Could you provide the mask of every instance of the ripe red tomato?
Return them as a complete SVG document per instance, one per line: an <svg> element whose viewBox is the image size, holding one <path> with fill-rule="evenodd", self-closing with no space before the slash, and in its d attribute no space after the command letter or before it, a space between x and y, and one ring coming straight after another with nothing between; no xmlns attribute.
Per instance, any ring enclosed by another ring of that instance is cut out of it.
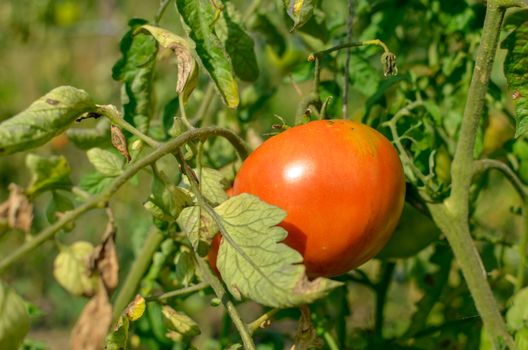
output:
<svg viewBox="0 0 528 350"><path fill-rule="evenodd" d="M287 212L287 217L280 225L289 232L285 242L303 255L307 274L311 277L340 275L358 266L377 254L386 243L397 224L403 208L405 189L403 170L397 153L392 145L382 134L370 127L357 122L342 120L320 120L293 127L267 140L244 161L235 179L233 189L234 194L250 193L273 205L280 207Z"/></svg>

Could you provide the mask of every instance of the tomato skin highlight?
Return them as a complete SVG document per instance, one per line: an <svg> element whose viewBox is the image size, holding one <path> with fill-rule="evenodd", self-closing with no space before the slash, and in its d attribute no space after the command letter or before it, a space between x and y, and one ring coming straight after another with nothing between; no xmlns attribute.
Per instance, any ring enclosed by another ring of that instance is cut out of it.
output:
<svg viewBox="0 0 528 350"><path fill-rule="evenodd" d="M397 224L403 208L405 192L404 174L398 155L391 143L378 131L361 123L345 120L319 120L291 128L267 140L244 161L234 181L233 194L250 193L273 205L280 207L287 212L287 218L280 224L289 232L285 242L303 255L307 273L311 277L340 275L362 264L377 254L389 239Z"/></svg>

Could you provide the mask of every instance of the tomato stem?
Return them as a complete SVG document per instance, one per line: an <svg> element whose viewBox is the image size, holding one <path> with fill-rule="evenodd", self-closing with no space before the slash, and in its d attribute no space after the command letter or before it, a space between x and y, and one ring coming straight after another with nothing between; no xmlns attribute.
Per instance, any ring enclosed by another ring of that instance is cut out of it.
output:
<svg viewBox="0 0 528 350"><path fill-rule="evenodd" d="M481 117L483 113L487 90L505 11L500 5L500 1L487 1L487 7L483 30L479 47L458 140L451 169L452 188L450 197L441 204L428 203L433 218L447 238L473 297L478 311L482 318L485 327L492 342L497 346L503 341L511 350L516 348L513 339L507 330L492 291L486 277L486 272L478 251L471 237L469 227L469 194L471 182L475 168L475 164L473 160L475 141Z"/></svg>

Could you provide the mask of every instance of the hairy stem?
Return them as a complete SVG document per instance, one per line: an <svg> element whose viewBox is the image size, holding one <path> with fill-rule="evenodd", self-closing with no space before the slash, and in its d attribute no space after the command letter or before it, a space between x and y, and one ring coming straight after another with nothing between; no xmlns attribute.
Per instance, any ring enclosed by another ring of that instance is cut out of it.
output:
<svg viewBox="0 0 528 350"><path fill-rule="evenodd" d="M516 348L512 338L508 332L489 284L486 277L486 272L477 249L470 235L468 219L469 215L469 193L474 167L473 155L478 126L484 109L485 99L493 63L497 48L499 36L505 10L499 6L497 1L489 0L483 29L465 109L451 170L452 183L451 196L442 204L429 204L428 206L435 221L447 238L453 250L457 262L461 269L478 311L482 318L485 327L491 340L497 348L502 342L512 349Z"/></svg>
<svg viewBox="0 0 528 350"><path fill-rule="evenodd" d="M216 127L206 127L185 132L176 138L166 143L162 144L152 152L138 161L132 164L105 189L100 193L94 196L82 205L66 213L54 224L41 231L31 240L26 242L12 253L0 261L0 272L32 251L51 238L65 226L87 211L98 207L103 208L113 195L132 177L142 169L154 163L163 156L170 154L177 150L191 140L202 139L215 136L220 136L226 138L234 147L243 160L248 155L249 151L243 140L236 134L228 129Z"/></svg>
<svg viewBox="0 0 528 350"><path fill-rule="evenodd" d="M272 318L280 309L275 308L268 311L262 315L254 321L248 324L247 327L250 334L252 334L264 325L269 322Z"/></svg>
<svg viewBox="0 0 528 350"><path fill-rule="evenodd" d="M205 289L209 287L209 284L205 282L202 282L191 286L179 289L168 292L155 296L146 297L145 299L147 302L156 301L160 301L174 297L188 294L196 292Z"/></svg>
<svg viewBox="0 0 528 350"><path fill-rule="evenodd" d="M142 278L150 265L153 256L163 240L164 236L157 230L152 230L147 237L140 251L134 261L128 273L124 283L121 287L113 304L113 323L115 324L119 318L122 312L134 297Z"/></svg>

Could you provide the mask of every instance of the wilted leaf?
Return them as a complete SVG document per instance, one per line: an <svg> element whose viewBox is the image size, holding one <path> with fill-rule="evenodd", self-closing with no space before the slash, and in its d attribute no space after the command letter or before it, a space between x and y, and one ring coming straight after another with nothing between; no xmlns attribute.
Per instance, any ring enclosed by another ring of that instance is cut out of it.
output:
<svg viewBox="0 0 528 350"><path fill-rule="evenodd" d="M504 61L504 70L515 106L516 122L516 137L524 135L528 133L528 86L526 83L528 75L528 20L526 20L516 28L502 43L502 47L508 50L507 56Z"/></svg>
<svg viewBox="0 0 528 350"><path fill-rule="evenodd" d="M104 287L100 286L97 293L85 306L77 322L72 330L70 344L72 350L100 350L104 348L105 339L112 321L112 306L109 301L107 293Z"/></svg>
<svg viewBox="0 0 528 350"><path fill-rule="evenodd" d="M52 189L69 189L72 184L70 178L71 169L65 157L63 156L52 156L46 157L33 154L28 154L26 157L26 165L29 169L31 171L32 177L27 189L27 193L29 196L33 196L41 192Z"/></svg>
<svg viewBox="0 0 528 350"><path fill-rule="evenodd" d="M310 19L314 12L314 7L313 0L284 0L287 12L291 19L293 20L294 24L290 31L292 31L302 26Z"/></svg>
<svg viewBox="0 0 528 350"><path fill-rule="evenodd" d="M44 144L50 140L55 136L63 132L78 116L95 108L95 106L90 97L84 90L80 90L70 86L62 86L54 89L34 102L25 110L0 124L0 156L34 148Z"/></svg>
<svg viewBox="0 0 528 350"><path fill-rule="evenodd" d="M188 207L183 210L177 220L178 224L186 234L193 247L200 256L204 256L208 253L210 244L213 238L218 231L218 227L212 218L203 210L198 206L191 206L193 207Z"/></svg>
<svg viewBox="0 0 528 350"><path fill-rule="evenodd" d="M282 209L270 205L249 194L241 194L228 200L217 207L215 211L220 215L222 225L233 242L225 236L220 245L217 261L217 265L222 277L230 291L234 295L241 294L261 304L273 307L289 307L309 303L324 296L332 289L342 284L325 278L320 278L310 281L306 276L301 254L281 242L286 238L288 232L277 226L287 215Z"/></svg>
<svg viewBox="0 0 528 350"><path fill-rule="evenodd" d="M104 147L110 145L110 124L107 119L103 119L98 122L95 128L75 128L67 130L66 134L71 142L77 147L81 149L88 149L96 147Z"/></svg>
<svg viewBox="0 0 528 350"><path fill-rule="evenodd" d="M114 153L110 151L97 148L93 148L87 151L87 156L90 162L95 167L97 171L103 175L110 177L114 177L120 175L123 170L124 163L123 159L118 156Z"/></svg>
<svg viewBox="0 0 528 350"><path fill-rule="evenodd" d="M90 270L90 258L95 248L91 243L83 241L78 241L69 246L62 247L60 252L55 259L53 273L56 279L60 285L74 295L80 296L81 295L91 297L96 293L99 282L99 277Z"/></svg>
<svg viewBox="0 0 528 350"><path fill-rule="evenodd" d="M170 331L175 332L180 335L184 337L193 337L202 334L197 323L184 313L177 311L165 304L162 308L162 313L166 321L167 327Z"/></svg>
<svg viewBox="0 0 528 350"><path fill-rule="evenodd" d="M5 286L0 281L0 349L18 349L22 343L29 329L29 316L23 299L19 296L10 288Z"/></svg>
<svg viewBox="0 0 528 350"><path fill-rule="evenodd" d="M209 168L202 168L199 175L200 181L200 189L203 196L210 202L215 205L219 204L225 201L228 197L224 189L227 187L227 182L225 178L222 173L217 170ZM185 186L190 187L189 181L187 177L183 177L183 182ZM198 173L195 169L195 172L198 176Z"/></svg>
<svg viewBox="0 0 528 350"><path fill-rule="evenodd" d="M231 108L235 108L239 105L238 86L234 76L233 68L220 40L211 29L214 17L214 12L209 1L203 0L176 0L178 10L183 20L190 29L188 32L189 36L195 44L195 50L203 65L213 80L226 105Z"/></svg>
<svg viewBox="0 0 528 350"><path fill-rule="evenodd" d="M0 221L4 219L10 229L21 230L29 234L31 228L33 217L33 206L26 197L23 189L15 184L9 184L9 190L10 194L8 199L4 202L0 204Z"/></svg>
<svg viewBox="0 0 528 350"><path fill-rule="evenodd" d="M142 132L147 132L150 124L150 118L153 113L152 95L157 52L158 48L157 44L153 37L145 33L134 34L137 29L148 22L140 19L134 19L129 22L130 29L123 37L120 43L120 50L122 54L122 58L115 64L112 70L112 76L114 80L123 82L122 93L122 101L124 112L124 119L133 124Z"/></svg>
<svg viewBox="0 0 528 350"><path fill-rule="evenodd" d="M143 25L141 28L149 32L158 42L163 47L172 50L176 56L178 71L178 77L176 87L176 91L179 95L183 93L183 99L185 102L198 83L198 66L192 54L191 49L185 39L165 29L148 25Z"/></svg>
<svg viewBox="0 0 528 350"><path fill-rule="evenodd" d="M226 2L221 18L217 23L217 32L218 36L223 43L225 50L230 57L235 74L242 80L250 82L254 81L258 78L259 72L256 56L254 50L254 42L250 35L245 31L240 23L239 15L231 2Z"/></svg>
<svg viewBox="0 0 528 350"><path fill-rule="evenodd" d="M129 161L131 160L131 157L128 151L128 147L126 139L121 129L115 125L111 125L111 142L115 149L117 149L126 160Z"/></svg>

